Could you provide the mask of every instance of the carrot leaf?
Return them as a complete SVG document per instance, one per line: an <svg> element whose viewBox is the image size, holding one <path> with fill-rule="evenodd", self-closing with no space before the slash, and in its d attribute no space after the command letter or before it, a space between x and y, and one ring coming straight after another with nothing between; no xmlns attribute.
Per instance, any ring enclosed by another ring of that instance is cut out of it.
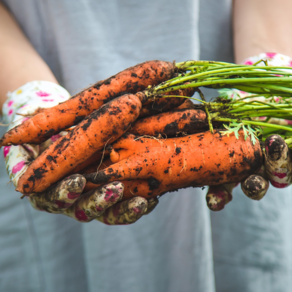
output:
<svg viewBox="0 0 292 292"><path fill-rule="evenodd" d="M221 134L229 136L230 134L234 134L237 139L238 139L240 134L239 132L242 128L244 135L244 139L246 140L249 135L254 146L257 140L259 140L257 136L261 134L261 129L257 127L253 128L249 125L244 125L243 123L239 123L232 122L229 126L225 124L222 125L225 127L226 131L221 131Z"/></svg>

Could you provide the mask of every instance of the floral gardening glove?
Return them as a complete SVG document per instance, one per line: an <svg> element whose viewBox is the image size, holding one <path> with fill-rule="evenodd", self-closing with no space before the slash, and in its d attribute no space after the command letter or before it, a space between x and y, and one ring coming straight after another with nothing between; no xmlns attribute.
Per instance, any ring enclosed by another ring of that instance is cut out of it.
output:
<svg viewBox="0 0 292 292"><path fill-rule="evenodd" d="M292 165L291 154L287 145L283 139L278 135L275 134L270 136L265 140L264 155L264 165L259 172L248 177L245 181L241 182L241 187L244 193L250 198L256 200L262 199L265 195L269 187L269 181L275 188L284 188L290 185L292 180ZM209 187L206 197L208 207L214 211L222 210L226 204L232 200L232 190L237 184L226 184L222 185ZM276 53L263 53L259 55L249 58L244 61L244 64L251 65L260 61L261 60L267 60L269 65L274 66L292 67L292 58ZM236 99L246 97L253 95L236 89L224 90L224 95L227 95L231 98ZM292 121L290 120L272 118L268 122L275 124L288 125L286 126L292 125ZM253 99L265 101L264 97L245 98L245 101L249 101ZM276 102L280 102L282 97L273 97ZM257 119L266 119L264 116ZM263 61L259 65L263 66Z"/></svg>
<svg viewBox="0 0 292 292"><path fill-rule="evenodd" d="M122 198L124 186L119 182L114 182L100 187L86 193L82 193L86 183L85 178L81 175L77 174L73 174L52 186L42 193L31 194L27 197L31 204L35 209L53 213L63 214L71 217L81 222L88 222L95 219L107 224L129 224L135 222L143 215L150 212L158 203L157 199L148 201L144 198L138 197L118 203ZM38 110L45 108L54 106L70 98L70 94L62 87L54 83L43 81L34 81L28 83L11 93L8 93L8 98L3 106L3 118L6 123L10 123L8 130L25 121ZM3 152L6 164L6 169L11 181L16 186L19 178L26 170L28 165L35 159L51 144L67 132L62 132L59 134L55 135L40 145L34 145L28 144L13 146L7 146L3 147Z"/></svg>

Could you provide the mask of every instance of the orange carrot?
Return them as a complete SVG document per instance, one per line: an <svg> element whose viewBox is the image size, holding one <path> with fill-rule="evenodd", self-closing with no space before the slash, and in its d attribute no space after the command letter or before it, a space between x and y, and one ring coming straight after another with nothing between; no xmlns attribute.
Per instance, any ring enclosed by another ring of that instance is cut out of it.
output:
<svg viewBox="0 0 292 292"><path fill-rule="evenodd" d="M5 134L0 141L0 147L13 144L17 145L25 143L34 143L38 144L44 141L53 135L73 125L77 124L81 121L88 115L99 108L103 105L116 97L126 93L135 93L143 90L150 85L156 85L174 76L175 68L173 63L155 60L142 63L127 69L105 80L99 82L79 93L67 101L58 105L48 109L44 109L22 124L12 129Z"/></svg>
<svg viewBox="0 0 292 292"><path fill-rule="evenodd" d="M151 186L151 180L141 180L139 179L135 180L120 181L124 184L123 200L129 199L136 196L141 196L147 198L151 198L163 195L163 194L167 192L174 191L176 190L170 188L166 188L152 189ZM98 171L106 168L113 164L109 159L100 164L96 163L93 165L87 167L80 172L80 174L87 174L95 172L98 167ZM98 185L90 182L87 182L83 192L86 192L101 186L101 184Z"/></svg>
<svg viewBox="0 0 292 292"><path fill-rule="evenodd" d="M177 107L175 108L174 109L174 110L181 109L193 109L195 108L195 104L189 99L185 99L183 103Z"/></svg>
<svg viewBox="0 0 292 292"><path fill-rule="evenodd" d="M143 104L143 105L139 118L146 117L168 111L176 107L181 105L186 100L183 98L177 97L163 98L163 95L173 95L190 97L194 94L195 90L194 88L186 88L188 89L179 90L166 93L162 95L161 94L162 98L155 98L154 102L150 100Z"/></svg>
<svg viewBox="0 0 292 292"><path fill-rule="evenodd" d="M245 140L242 131L238 140L233 134L229 136L222 136L219 131L215 131L214 135L208 132L186 136L181 138L173 138L162 140L156 139L142 138L128 143L128 148L119 150L121 145L117 141L118 149L113 145L115 152L119 154L119 161L107 168L96 173L85 175L87 180L97 184L101 184L116 180L120 181L142 179L150 181L150 188L155 189L166 188L175 189L183 187L192 186L197 187L207 185L216 185L231 182L237 182L242 180L257 170L262 164L262 152L258 141L253 145L249 137ZM144 144L141 153L138 149Z"/></svg>
<svg viewBox="0 0 292 292"><path fill-rule="evenodd" d="M147 198L153 198L164 194L168 192L176 191L177 189L170 188L164 187L165 188L160 187L159 189L153 189L151 186L151 179L149 180L135 180L121 181L122 184L123 182L124 188L123 196L122 200L130 199L136 196L139 196ZM96 161L92 164L79 171L80 174L88 174L105 169L114 163L109 159L101 161ZM101 186L90 182L87 182L83 192L86 192ZM128 135L124 134L126 135L118 140L124 140L124 143L128 141L129 142L135 141L135 136L127 134Z"/></svg>
<svg viewBox="0 0 292 292"><path fill-rule="evenodd" d="M141 196L147 198L158 197L156 196L161 195L164 193L168 191L169 190L151 190L149 184L147 180L132 180L130 181L121 181L122 184L123 182L124 188L123 196L122 200L123 200L129 199L135 196ZM108 167L113 164L110 159L106 159L105 161L96 161L94 164L90 165L79 171L79 174L87 174L92 173L98 170L99 171ZM87 182L85 187L84 189L84 193L96 188L97 188L102 185L97 185L90 182Z"/></svg>
<svg viewBox="0 0 292 292"><path fill-rule="evenodd" d="M27 170L20 178L17 186L17 190L24 194L36 192L40 192L48 188L52 184L71 172L75 167L87 159L99 150L103 149L107 143L114 141L120 137L138 117L142 105L141 100L143 95L136 95L128 94L117 98L106 104L83 120L82 122L66 135L59 139L47 149L34 161L30 165Z"/></svg>
<svg viewBox="0 0 292 292"><path fill-rule="evenodd" d="M156 115L144 118L137 121L128 132L141 136L146 135L157 136L160 134L168 137L175 136L180 133L191 134L201 132L208 130L208 123L205 112L201 110L189 109L185 109L181 110L174 110Z"/></svg>
<svg viewBox="0 0 292 292"><path fill-rule="evenodd" d="M93 165L91 164L96 164L97 161L99 163L103 155L102 152L98 151L100 152L96 152L86 160L81 163L82 164L77 165L75 169L72 170L72 174L80 173L80 171L86 169L87 167Z"/></svg>

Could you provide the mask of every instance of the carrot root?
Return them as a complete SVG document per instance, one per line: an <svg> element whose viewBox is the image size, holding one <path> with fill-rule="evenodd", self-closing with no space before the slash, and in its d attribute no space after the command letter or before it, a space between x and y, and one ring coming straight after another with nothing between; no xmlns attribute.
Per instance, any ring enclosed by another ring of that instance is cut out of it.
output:
<svg viewBox="0 0 292 292"><path fill-rule="evenodd" d="M13 144L18 145L26 143L38 144L46 140L55 134L63 130L79 123L87 116L105 104L117 97L125 93L136 93L145 89L150 85L156 85L173 77L176 69L174 63L155 60L142 63L127 69L107 79L97 83L77 94L67 101L48 109L44 109L23 123L5 133L0 142L0 147Z"/></svg>
<svg viewBox="0 0 292 292"><path fill-rule="evenodd" d="M96 152L103 149L104 145L110 141L114 141L120 137L138 117L142 105L140 99L135 95L129 94L116 98L91 114L78 125L74 129L51 145L34 161L30 165L25 173L20 177L16 190L27 195L34 192L40 192L46 189L52 184L64 177L68 173L72 172L75 167L86 160Z"/></svg>
<svg viewBox="0 0 292 292"><path fill-rule="evenodd" d="M121 149L120 161L103 170L96 173L85 175L87 181L99 184L105 183L116 180L129 180L142 179L151 180L151 189L158 189L163 186L171 189L175 189L188 186L192 186L196 187L208 185L217 185L221 184L241 181L261 167L262 163L262 154L259 141L254 146L249 138L245 141L242 132L238 140L234 135L226 136L221 136L220 131L216 131L214 135L208 132L186 136L181 138L174 138L162 140L158 140L144 138L139 140L133 140L129 145L129 149ZM145 151L140 152L139 147Z"/></svg>

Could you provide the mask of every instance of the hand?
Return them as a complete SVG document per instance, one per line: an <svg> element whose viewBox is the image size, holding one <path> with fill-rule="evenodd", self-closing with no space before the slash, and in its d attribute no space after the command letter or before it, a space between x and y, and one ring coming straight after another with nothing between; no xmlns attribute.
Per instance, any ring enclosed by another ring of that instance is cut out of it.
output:
<svg viewBox="0 0 292 292"><path fill-rule="evenodd" d="M291 184L292 176L291 178L292 163L290 150L284 140L278 135L271 135L265 139L265 146L263 150L264 156L264 165L257 173L248 177L245 181L241 182L241 187L245 195L254 200L261 200L267 192L270 183L277 188L283 188L288 186ZM232 200L232 190L237 184L224 184L226 185L213 186L209 187L206 198L208 207L214 211L222 210L226 204ZM266 53L248 59L243 63L250 65L263 59L268 61L269 65L291 67L292 65L292 59L289 57L274 53ZM240 98L250 96L251 94L234 89L226 91L230 98ZM291 120L277 119L274 118L269 121L271 123L285 125L291 125ZM265 100L265 97L256 97L255 99ZM281 100L281 97L274 97L275 100ZM248 102L250 99L246 99Z"/></svg>
<svg viewBox="0 0 292 292"><path fill-rule="evenodd" d="M107 224L129 224L138 220L142 215L147 214L154 209L158 202L157 198L148 200L138 197L121 202L124 187L122 183L114 182L95 189L84 194L82 193L86 183L85 178L81 175L77 174L73 174L52 186L48 189L41 193L31 194L27 197L33 207L46 212L62 214L69 216L81 222L88 222L95 219ZM70 94L65 89L58 85L50 82L40 81L35 81L27 84L10 94L8 99L3 106L3 112L6 122L12 122L9 128L14 127L24 121L37 110L55 105L70 98ZM51 144L65 134L65 131L52 137L40 145L32 145L28 144L13 146L6 146L3 150L8 174L12 182L16 186L19 178L26 170L28 164L35 159Z"/></svg>

